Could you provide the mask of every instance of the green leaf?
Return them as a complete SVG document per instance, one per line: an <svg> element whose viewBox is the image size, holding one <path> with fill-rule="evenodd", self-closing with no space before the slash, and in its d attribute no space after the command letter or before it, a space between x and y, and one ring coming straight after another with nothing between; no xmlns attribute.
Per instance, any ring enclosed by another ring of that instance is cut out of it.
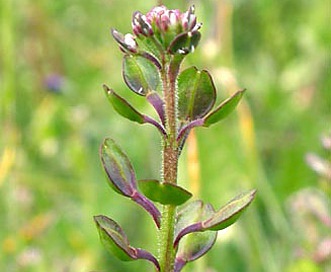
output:
<svg viewBox="0 0 331 272"><path fill-rule="evenodd" d="M146 115L144 115L139 112L133 107L124 99L118 95L111 89L109 88L105 85L103 85L105 91L108 98L108 99L116 111L122 116L132 121L136 122L140 124L148 123L153 125L154 126L159 130L162 135L166 135L166 132L163 126L164 125L159 124L157 121L150 117ZM152 92L147 95L155 93L156 92ZM162 112L159 113L162 114Z"/></svg>
<svg viewBox="0 0 331 272"><path fill-rule="evenodd" d="M238 220L238 219L253 200L255 196L257 190L252 190L241 194L236 197L229 202L218 211L210 218L202 222L203 229L208 230L214 230L218 231L228 227Z"/></svg>
<svg viewBox="0 0 331 272"><path fill-rule="evenodd" d="M102 144L100 148L100 154L102 163L105 170L107 174L109 182L108 183L116 192L122 195L130 197L133 195L136 190L136 181L134 171L132 166L128 158L116 143L111 138L106 138Z"/></svg>
<svg viewBox="0 0 331 272"><path fill-rule="evenodd" d="M160 84L160 78L158 70L151 60L141 56L137 55L125 55L123 59L123 77L127 85L131 90L140 95L145 96L149 92L153 90L157 90L157 89Z"/></svg>
<svg viewBox="0 0 331 272"><path fill-rule="evenodd" d="M178 104L179 118L183 120L195 120L204 116L208 113L213 106L215 102L216 98L216 91L211 77L208 71L204 70L200 71L195 67L191 67L181 72L178 78Z"/></svg>
<svg viewBox="0 0 331 272"><path fill-rule="evenodd" d="M138 185L140 189L146 197L153 201L158 202L164 205L180 205L186 202L192 195L191 193L181 187L177 186L176 184L166 183L164 182L162 183L157 180L139 180Z"/></svg>
<svg viewBox="0 0 331 272"><path fill-rule="evenodd" d="M104 245L107 250L118 258L123 261L131 261L139 259L144 259L153 263L158 271L160 271L160 267L158 262L154 256L149 252L145 250L139 248L135 248L130 245L128 239L126 235L120 226L113 220L107 217L102 215L94 216L94 218L96 224L102 244Z"/></svg>
<svg viewBox="0 0 331 272"><path fill-rule="evenodd" d="M220 121L226 117L234 110L241 99L245 91L245 89L238 91L233 95L229 98L224 101L214 110L204 117L204 124L203 126L207 127L215 123Z"/></svg>
<svg viewBox="0 0 331 272"><path fill-rule="evenodd" d="M96 224L102 244L104 245L106 249L118 258L123 261L131 261L136 259L135 253L134 249L130 247L128 240L126 235L120 226L116 222L109 218L100 214L99 216L94 216L94 220Z"/></svg>
<svg viewBox="0 0 331 272"><path fill-rule="evenodd" d="M111 89L105 85L103 85L103 87L105 91L107 97L110 102L115 110L122 116L130 120L141 124L145 123L144 116L140 113L134 108L124 99L118 95Z"/></svg>

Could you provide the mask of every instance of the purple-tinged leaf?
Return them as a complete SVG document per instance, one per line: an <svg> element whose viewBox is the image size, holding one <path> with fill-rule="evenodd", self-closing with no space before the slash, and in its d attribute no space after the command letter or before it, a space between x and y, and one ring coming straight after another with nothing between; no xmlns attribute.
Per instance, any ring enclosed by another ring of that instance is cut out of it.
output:
<svg viewBox="0 0 331 272"><path fill-rule="evenodd" d="M113 107L120 115L132 121L142 124L148 123L154 125L160 132L164 137L166 134L164 127L155 120L152 118L139 112L130 104L123 98L117 94L116 95L115 91L109 88L105 85L103 85L106 95Z"/></svg>
<svg viewBox="0 0 331 272"><path fill-rule="evenodd" d="M113 220L107 217L102 215L94 216L94 218L96 224L102 244L104 245L107 250L118 258L123 261L131 261L139 259L144 259L153 263L157 270L160 271L160 267L158 262L154 256L150 253L148 251L130 246L128 239L122 228Z"/></svg>
<svg viewBox="0 0 331 272"><path fill-rule="evenodd" d="M167 133L163 125L157 122L157 121L150 117L146 115L144 115L144 119L145 123L148 123L153 125L158 129L162 136L167 136Z"/></svg>
<svg viewBox="0 0 331 272"><path fill-rule="evenodd" d="M129 261L135 259L135 250L130 247L128 240L126 235L120 226L116 222L111 219L107 217L102 215L97 215L99 216L94 216L94 220L98 229L100 238L102 243L108 251L109 251L118 258L123 261Z"/></svg>
<svg viewBox="0 0 331 272"><path fill-rule="evenodd" d="M196 200L181 207L178 212L176 218L175 234L174 247L177 247L179 242L184 235L193 232L197 232L202 230L202 226L201 223L205 220L209 218L215 213L213 208L209 203L205 204L200 200Z"/></svg>
<svg viewBox="0 0 331 272"><path fill-rule="evenodd" d="M160 228L161 224L161 216L160 212L153 203L149 200L143 195L139 192L138 191L132 196L132 200L144 208L153 218L158 228Z"/></svg>
<svg viewBox="0 0 331 272"><path fill-rule="evenodd" d="M252 190L248 192L240 194L229 202L218 211L211 214L207 219L199 221L193 224L189 225L184 228L181 228L179 232L177 231L174 242L174 246L176 246L182 237L190 233L200 232L209 231L207 230L216 231L221 230L226 228L236 222L249 205L253 200L255 196L256 190Z"/></svg>
<svg viewBox="0 0 331 272"><path fill-rule="evenodd" d="M161 83L159 73L157 67L148 59L142 56L136 55L126 55L123 59L123 77L125 82L130 89L136 93L140 95L144 96L151 91L156 90Z"/></svg>
<svg viewBox="0 0 331 272"><path fill-rule="evenodd" d="M218 231L228 227L238 220L238 219L254 199L257 190L252 190L245 193L239 195L234 198L219 210L210 218L202 222L203 229L208 230L214 230Z"/></svg>
<svg viewBox="0 0 331 272"><path fill-rule="evenodd" d="M133 168L128 158L116 143L111 138L106 138L102 144L100 150L100 155L102 163L108 177L109 182L108 183L115 191L124 196L131 197L136 190L136 180Z"/></svg>
<svg viewBox="0 0 331 272"><path fill-rule="evenodd" d="M164 126L165 124L165 104L164 100L155 92L153 91L149 93L148 93L146 97L149 102L154 108L158 114L161 121Z"/></svg>
<svg viewBox="0 0 331 272"><path fill-rule="evenodd" d="M204 120L202 119L196 119L183 126L179 129L179 132L177 137L177 141L180 143L185 136L187 135L192 128L200 126L203 126L204 122Z"/></svg>
<svg viewBox="0 0 331 272"><path fill-rule="evenodd" d="M179 272L187 262L193 261L204 255L205 253L209 251L214 244L217 236L217 232L205 231L207 232L201 232L201 222L214 214L214 210L210 204L204 204L201 200L197 200L189 203L180 209L177 215L177 220L176 222L174 248L178 247L175 263L175 267L174 271ZM184 237L182 236L186 235L182 232L186 230L190 230L186 233L191 233Z"/></svg>
<svg viewBox="0 0 331 272"><path fill-rule="evenodd" d="M140 113L124 99L114 92L114 90L110 89L108 86L104 85L103 86L107 97L110 102L115 110L122 116L130 120L138 123L141 124L145 123L144 116Z"/></svg>
<svg viewBox="0 0 331 272"><path fill-rule="evenodd" d="M217 236L217 232L209 231L204 232L198 232L192 233L183 238L180 243L178 251L176 255L174 272L179 272L183 268L186 263L193 261L201 257L209 251L213 246L216 240Z"/></svg>
<svg viewBox="0 0 331 272"><path fill-rule="evenodd" d="M108 183L113 190L122 195L130 198L145 209L153 218L157 226L160 227L160 218L161 216L159 211L151 201L150 201L139 192L137 188L136 179L133 168L128 158L116 143L110 138L106 138L102 144L100 148L100 154L102 163L108 177Z"/></svg>
<svg viewBox="0 0 331 272"><path fill-rule="evenodd" d="M158 59L151 53L149 53L144 51L140 53L141 56L147 59L153 63L158 69L159 70L163 69L162 68L162 66Z"/></svg>
<svg viewBox="0 0 331 272"><path fill-rule="evenodd" d="M245 89L238 91L230 97L224 101L214 110L208 113L204 118L204 126L207 127L215 123L220 121L226 117L235 109L242 97L245 91Z"/></svg>
<svg viewBox="0 0 331 272"><path fill-rule="evenodd" d="M137 259L144 259L149 261L153 263L156 269L156 271L160 271L161 269L158 260L149 252L145 250L138 248L136 248Z"/></svg>
<svg viewBox="0 0 331 272"><path fill-rule="evenodd" d="M190 121L195 120L201 118L207 114L213 106L215 102L216 98L216 92L214 84L212 79L208 71L204 70L200 71L195 67L191 67L183 71L182 71L178 77L178 105L179 119L186 121Z"/></svg>
<svg viewBox="0 0 331 272"><path fill-rule="evenodd" d="M153 201L158 202L164 205L174 205L178 206L186 202L192 195L192 194L183 188L175 184L167 183L164 182L162 183L157 180L139 180L138 185L140 189L146 197Z"/></svg>

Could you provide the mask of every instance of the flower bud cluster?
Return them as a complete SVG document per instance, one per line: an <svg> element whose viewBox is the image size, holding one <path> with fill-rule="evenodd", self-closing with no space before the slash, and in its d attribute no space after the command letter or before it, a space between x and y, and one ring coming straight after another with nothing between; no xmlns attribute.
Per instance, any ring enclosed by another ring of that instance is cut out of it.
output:
<svg viewBox="0 0 331 272"><path fill-rule="evenodd" d="M183 32L190 32L199 30L201 26L201 23L197 23L197 19L194 13L194 6L192 6L185 13L181 13L178 9L174 10L169 10L164 6L156 6L145 15L144 15L139 12L135 12L133 15L132 24L133 31L138 38L141 35L148 37L153 35L156 33L164 34L169 31L174 31L175 36Z"/></svg>
<svg viewBox="0 0 331 272"><path fill-rule="evenodd" d="M121 50L125 53L137 54L139 50L136 39L143 39L153 37L152 39L162 45L163 49L167 49L168 47L175 38L186 33L190 37L200 29L202 23L197 23L197 19L194 13L194 6L191 6L187 11L183 13L178 10L170 10L163 6L157 6L153 8L145 15L138 11L135 12L132 17L132 26L133 34L122 34L116 30L112 30L112 35L119 45Z"/></svg>

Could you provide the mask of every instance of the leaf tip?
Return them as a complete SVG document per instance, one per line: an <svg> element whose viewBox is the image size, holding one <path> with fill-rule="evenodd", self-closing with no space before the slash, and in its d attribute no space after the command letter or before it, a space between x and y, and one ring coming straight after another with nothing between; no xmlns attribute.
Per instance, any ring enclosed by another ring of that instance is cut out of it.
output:
<svg viewBox="0 0 331 272"><path fill-rule="evenodd" d="M114 93L114 91L105 84L102 85L102 86L106 94L109 95Z"/></svg>

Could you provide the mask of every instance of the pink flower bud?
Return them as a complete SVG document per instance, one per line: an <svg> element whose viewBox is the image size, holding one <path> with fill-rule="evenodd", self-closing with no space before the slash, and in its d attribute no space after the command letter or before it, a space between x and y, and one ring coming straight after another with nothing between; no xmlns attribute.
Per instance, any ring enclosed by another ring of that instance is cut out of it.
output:
<svg viewBox="0 0 331 272"><path fill-rule="evenodd" d="M169 10L168 13L170 25L175 26L180 22L180 20L181 14L179 10Z"/></svg>
<svg viewBox="0 0 331 272"><path fill-rule="evenodd" d="M167 8L164 6L157 6L153 8L146 14L146 17L150 24L151 23L156 21L156 20L159 16L167 11Z"/></svg>
<svg viewBox="0 0 331 272"><path fill-rule="evenodd" d="M112 29L111 33L113 37L117 42L120 46L120 49L124 52L138 53L138 46L135 40L135 37L131 34L127 34L123 35L123 34L114 29Z"/></svg>
<svg viewBox="0 0 331 272"><path fill-rule="evenodd" d="M134 34L138 36L141 35L148 37L148 36L152 36L154 33L151 25L149 21L146 16L137 11L133 15L132 22L132 26Z"/></svg>
<svg viewBox="0 0 331 272"><path fill-rule="evenodd" d="M187 11L183 14L182 15L182 19L181 17L183 29L186 31L190 31L197 30L201 27L201 24L199 24L199 28L198 29L194 29L196 25L196 21L197 19L194 13L195 12L194 7L195 6L191 6L188 11Z"/></svg>
<svg viewBox="0 0 331 272"><path fill-rule="evenodd" d="M161 32L165 32L167 31L169 27L170 21L168 14L168 12L162 12L162 14L159 14L157 18L156 17L156 22L155 22L157 26Z"/></svg>

